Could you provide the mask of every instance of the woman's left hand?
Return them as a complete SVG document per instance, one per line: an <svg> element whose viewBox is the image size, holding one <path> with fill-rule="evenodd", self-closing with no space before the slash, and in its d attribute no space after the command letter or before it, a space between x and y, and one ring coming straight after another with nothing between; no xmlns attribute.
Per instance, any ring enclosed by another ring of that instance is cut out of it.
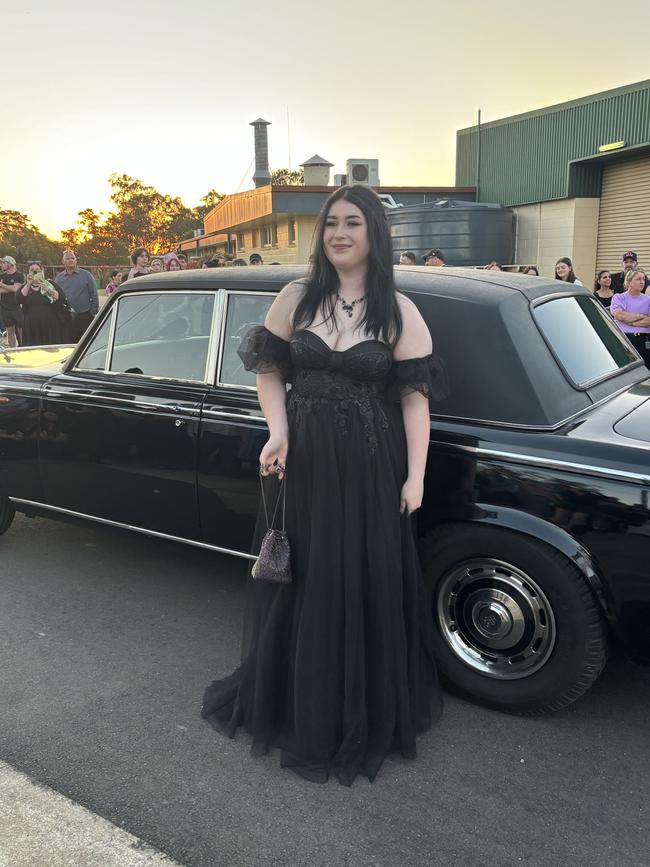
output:
<svg viewBox="0 0 650 867"><path fill-rule="evenodd" d="M422 502L424 486L422 481L415 481L407 478L402 488L400 496L400 513L410 515L420 507Z"/></svg>

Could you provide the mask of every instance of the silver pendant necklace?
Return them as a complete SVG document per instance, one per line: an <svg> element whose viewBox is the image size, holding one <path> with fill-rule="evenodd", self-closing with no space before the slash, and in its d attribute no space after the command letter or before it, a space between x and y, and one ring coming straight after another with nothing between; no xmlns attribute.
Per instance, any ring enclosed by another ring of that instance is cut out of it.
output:
<svg viewBox="0 0 650 867"><path fill-rule="evenodd" d="M355 305L359 304L365 300L365 295L358 298L348 303L338 292L336 293L338 301L339 301L344 312L351 318L353 315Z"/></svg>

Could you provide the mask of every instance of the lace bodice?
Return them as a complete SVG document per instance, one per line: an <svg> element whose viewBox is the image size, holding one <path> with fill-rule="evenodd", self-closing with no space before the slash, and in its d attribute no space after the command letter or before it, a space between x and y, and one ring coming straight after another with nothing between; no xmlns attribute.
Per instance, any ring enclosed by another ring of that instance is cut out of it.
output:
<svg viewBox="0 0 650 867"><path fill-rule="evenodd" d="M387 376L392 366L392 352L389 346L378 340L365 340L354 345L343 351L333 350L315 333L306 329L300 329L295 332L290 341L290 353L294 367L300 369L310 369L343 373L349 378L360 381L379 381Z"/></svg>

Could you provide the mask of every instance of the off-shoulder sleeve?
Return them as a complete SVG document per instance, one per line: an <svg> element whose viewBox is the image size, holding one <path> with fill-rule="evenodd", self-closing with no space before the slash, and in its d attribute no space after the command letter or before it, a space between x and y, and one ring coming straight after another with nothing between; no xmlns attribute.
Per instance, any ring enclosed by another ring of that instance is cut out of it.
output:
<svg viewBox="0 0 650 867"><path fill-rule="evenodd" d="M255 326L246 333L237 351L244 365L246 370L260 374L277 373L287 382L292 382L292 368L289 343L276 335L263 326Z"/></svg>
<svg viewBox="0 0 650 867"><path fill-rule="evenodd" d="M394 361L391 370L391 378L390 395L395 400L399 400L410 393L417 392L434 401L442 400L447 397L449 390L448 378L446 368L440 356L432 353L426 356L398 361Z"/></svg>

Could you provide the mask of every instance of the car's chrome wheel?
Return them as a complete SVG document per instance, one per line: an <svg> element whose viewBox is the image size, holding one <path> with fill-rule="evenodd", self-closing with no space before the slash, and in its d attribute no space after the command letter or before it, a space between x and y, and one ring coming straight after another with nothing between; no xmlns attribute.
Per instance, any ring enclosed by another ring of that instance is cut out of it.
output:
<svg viewBox="0 0 650 867"><path fill-rule="evenodd" d="M526 678L541 668L548 660L556 643L556 624L551 605L538 584L523 571L503 561L489 558L478 558L465 561L455 566L443 576L438 586L437 603L437 617L442 636L456 657L473 670L485 676L505 680Z"/></svg>

